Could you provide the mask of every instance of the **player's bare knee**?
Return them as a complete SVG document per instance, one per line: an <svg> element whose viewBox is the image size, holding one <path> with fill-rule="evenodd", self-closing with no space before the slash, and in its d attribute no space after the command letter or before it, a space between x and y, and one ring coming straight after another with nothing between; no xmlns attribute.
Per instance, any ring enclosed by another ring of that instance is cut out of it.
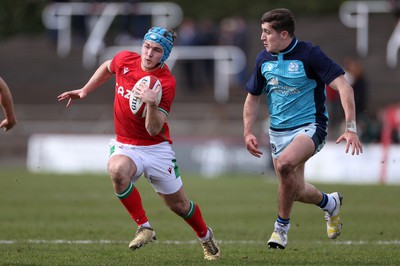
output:
<svg viewBox="0 0 400 266"><path fill-rule="evenodd" d="M114 185L116 186L120 186L125 185L129 179L124 173L123 175L123 171L122 167L119 167L118 164L110 164L108 167L108 172Z"/></svg>
<svg viewBox="0 0 400 266"><path fill-rule="evenodd" d="M285 160L284 158L279 158L277 161L276 168L278 169L276 169L281 175L281 177L285 177L290 176L290 174L294 172L295 167L294 166L289 160Z"/></svg>

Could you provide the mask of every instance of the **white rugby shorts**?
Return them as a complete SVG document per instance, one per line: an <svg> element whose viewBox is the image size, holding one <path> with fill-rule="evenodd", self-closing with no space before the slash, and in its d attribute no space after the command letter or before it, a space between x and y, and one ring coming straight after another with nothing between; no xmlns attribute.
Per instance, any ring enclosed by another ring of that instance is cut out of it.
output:
<svg viewBox="0 0 400 266"><path fill-rule="evenodd" d="M123 155L129 157L135 164L137 168L137 172L130 178L134 184L140 177L143 173L156 192L168 195L177 192L182 186L182 182L176 162L175 153L172 149L171 145L167 142L163 142L159 144L147 146L138 146L121 143L113 139L109 142L110 150L110 157L117 155Z"/></svg>
<svg viewBox="0 0 400 266"><path fill-rule="evenodd" d="M269 129L270 141L271 154L273 158L277 159L285 148L289 145L298 134L304 134L310 137L313 141L315 146L315 150L314 154L318 153L324 146L326 142L327 131L323 128L319 126L315 123L313 123L297 128L293 130L283 131L278 131Z"/></svg>

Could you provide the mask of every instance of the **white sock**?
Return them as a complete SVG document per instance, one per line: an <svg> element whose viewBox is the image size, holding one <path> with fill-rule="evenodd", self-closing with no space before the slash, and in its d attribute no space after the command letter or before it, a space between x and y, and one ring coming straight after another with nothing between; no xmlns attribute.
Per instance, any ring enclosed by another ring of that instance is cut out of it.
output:
<svg viewBox="0 0 400 266"><path fill-rule="evenodd" d="M334 199L332 195L328 194L326 194L328 198L328 201L326 205L323 209L323 210L329 212L327 213L332 213L335 208L336 208L336 204L337 204L335 199Z"/></svg>
<svg viewBox="0 0 400 266"><path fill-rule="evenodd" d="M149 222L148 220L146 223L140 225L139 228L140 226L145 227L152 228L150 223Z"/></svg>
<svg viewBox="0 0 400 266"><path fill-rule="evenodd" d="M290 223L288 224L283 224L276 221L274 226L276 230L277 229L283 231L287 233L289 231L290 227Z"/></svg>
<svg viewBox="0 0 400 266"><path fill-rule="evenodd" d="M209 239L211 232L210 234L210 230L207 230L207 232L205 236L200 238L199 236L199 240L202 242L206 242L204 241L208 240L208 237Z"/></svg>

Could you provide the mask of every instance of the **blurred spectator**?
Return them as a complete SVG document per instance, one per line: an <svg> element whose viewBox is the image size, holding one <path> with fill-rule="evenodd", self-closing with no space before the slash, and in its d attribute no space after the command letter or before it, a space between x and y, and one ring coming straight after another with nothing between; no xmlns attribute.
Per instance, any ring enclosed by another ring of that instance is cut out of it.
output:
<svg viewBox="0 0 400 266"><path fill-rule="evenodd" d="M368 82L364 71L361 64L356 58L350 57L346 57L344 60L344 66L343 66L346 71L345 77L352 86L354 90L354 95L356 106L356 114L358 127L360 134L360 138L364 143L370 142L374 142L379 140L379 128L373 120L374 118L369 114L367 105L368 101Z"/></svg>
<svg viewBox="0 0 400 266"><path fill-rule="evenodd" d="M141 46L142 44L143 37L146 33L147 29L151 27L151 15L141 15L130 13L124 15L120 15L115 18L116 30L117 34L115 40L115 45L126 45L130 46L134 45ZM126 9L129 10L134 8L129 7L141 1L136 0L126 0L123 2L127 4Z"/></svg>
<svg viewBox="0 0 400 266"><path fill-rule="evenodd" d="M371 127L371 118L367 110L368 92L368 83L363 69L359 61L352 57L346 57L344 60L344 66L343 66L346 71L345 77L353 88L354 90L354 98L356 105L356 111L357 123L361 141L365 143L373 141L376 137L373 136L377 134L373 132L373 127Z"/></svg>
<svg viewBox="0 0 400 266"><path fill-rule="evenodd" d="M214 23L210 20L203 19L198 22L190 18L185 18L177 30L178 36L178 45L185 46L211 46L217 44L217 33L215 29ZM197 91L204 87L212 86L214 77L214 60L210 59L205 59L203 60L180 60L184 73L186 88L190 91Z"/></svg>
<svg viewBox="0 0 400 266"><path fill-rule="evenodd" d="M178 35L178 45L183 46L193 46L197 45L197 41L196 37L197 33L196 23L193 19L189 18L185 18L182 22L177 31ZM184 74L183 76L185 79L185 87L189 90L198 90L198 81L197 83L195 64L197 63L193 60L181 60L180 63L182 65Z"/></svg>
<svg viewBox="0 0 400 266"><path fill-rule="evenodd" d="M344 59L344 66L343 66L346 71L345 77L353 88L354 90L354 94L356 106L356 111L357 119L361 119L359 117L365 115L367 107L368 86L366 78L362 67L358 60L352 57L348 57Z"/></svg>
<svg viewBox="0 0 400 266"><path fill-rule="evenodd" d="M356 111L357 125L362 142L370 142L377 139L376 132L371 125L373 123L367 109L368 97L368 82L360 62L356 58L350 57L346 57L343 61L343 67L345 70L345 77L351 86L353 87L354 93ZM339 130L340 131L343 126L344 121L340 118L343 117L343 112L340 107L341 106L339 94L328 86L326 87L327 95L327 106L330 119L330 129L335 131Z"/></svg>
<svg viewBox="0 0 400 266"><path fill-rule="evenodd" d="M219 31L220 29L219 36L219 45L230 45L238 47L246 53L248 49L247 26L245 19L239 16L232 17L228 17L222 20L220 24ZM245 69L239 73L236 77L235 83L241 87L244 86L248 78Z"/></svg>
<svg viewBox="0 0 400 266"><path fill-rule="evenodd" d="M327 107L329 116L329 121L328 128L329 126L329 131L333 133L334 134L328 134L328 138L330 136L334 136L338 135L341 127L342 119L344 115L341 105L339 94L339 93L331 88L327 85L326 86L326 93L327 97L326 102Z"/></svg>
<svg viewBox="0 0 400 266"><path fill-rule="evenodd" d="M218 44L218 34L217 28L215 24L212 20L202 18L198 23L198 28L197 41L198 45L207 46L213 46ZM199 61L200 67L199 72L204 75L199 76L202 77L201 84L207 87L213 86L214 74L214 60L210 59Z"/></svg>
<svg viewBox="0 0 400 266"><path fill-rule="evenodd" d="M70 21L71 25L71 32L70 32L72 40L72 44L78 46L76 47L80 47L83 46L86 41L89 34L89 19L88 15L76 14L71 14ZM57 29L47 29L47 31L49 39L53 44L57 44L58 38L57 40L58 36L59 33ZM50 3L48 4L56 3L67 3L74 2L76 1L66 0L52 0L48 2Z"/></svg>

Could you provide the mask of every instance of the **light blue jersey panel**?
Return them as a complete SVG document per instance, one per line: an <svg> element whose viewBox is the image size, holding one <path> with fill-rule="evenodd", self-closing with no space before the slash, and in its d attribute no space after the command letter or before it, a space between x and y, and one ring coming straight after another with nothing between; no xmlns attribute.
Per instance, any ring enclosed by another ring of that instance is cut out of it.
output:
<svg viewBox="0 0 400 266"><path fill-rule="evenodd" d="M324 54L319 47L307 42L298 41L298 38L293 38L292 43L278 54L268 52L264 49L258 54L253 72L246 85L246 91L252 95L258 96L262 94L266 94L270 117L270 128L276 131L282 131L291 130L311 123L315 123L320 127L324 128L327 127L328 119L327 109L325 105L326 97L326 93L325 86L344 73L343 69L331 59Z"/></svg>
<svg viewBox="0 0 400 266"><path fill-rule="evenodd" d="M313 92L316 86L316 82L307 77L302 61L296 60L282 60L282 54L280 54L277 61L272 61L264 62L261 67L261 74L266 78L266 87L267 101L271 117L271 128L284 129L297 127L309 123L315 122L316 105Z"/></svg>

